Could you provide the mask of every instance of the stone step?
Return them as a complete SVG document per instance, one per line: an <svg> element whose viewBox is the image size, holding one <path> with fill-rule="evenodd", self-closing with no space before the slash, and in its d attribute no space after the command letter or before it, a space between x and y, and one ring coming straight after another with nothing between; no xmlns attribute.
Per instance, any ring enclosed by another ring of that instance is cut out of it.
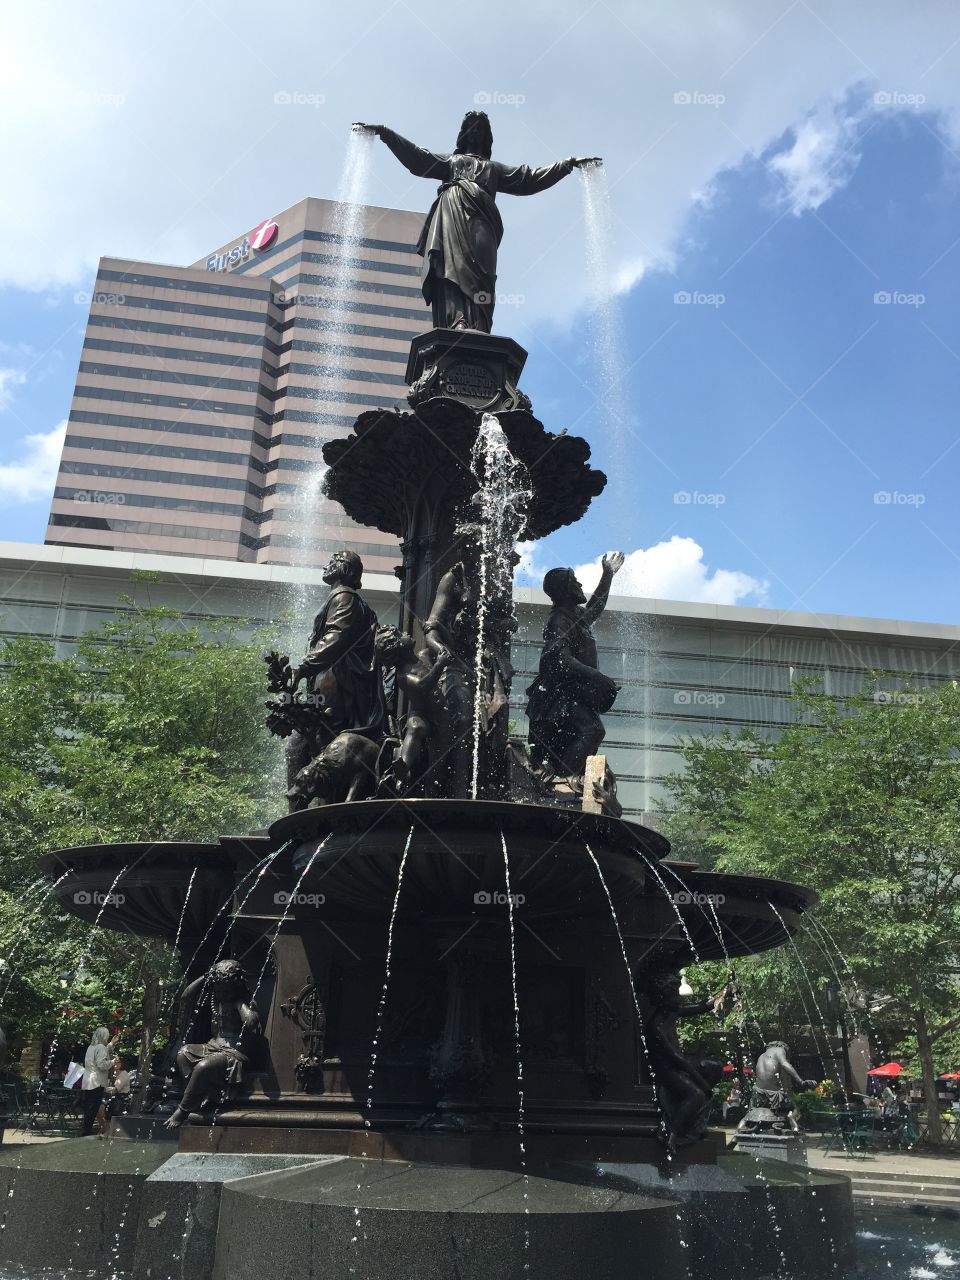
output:
<svg viewBox="0 0 960 1280"><path fill-rule="evenodd" d="M933 1186L940 1185L956 1187L960 1190L960 1167L956 1174L930 1174L923 1172L904 1172L886 1171L881 1169L857 1168L855 1174L851 1171L851 1176L860 1180L870 1180L893 1183L922 1183Z"/></svg>
<svg viewBox="0 0 960 1280"><path fill-rule="evenodd" d="M852 1194L859 1199L868 1199L880 1201L918 1203L947 1206L960 1209L960 1187L952 1194L944 1188L938 1188L936 1192L926 1190L919 1186L915 1187L900 1185L895 1186L891 1184L883 1185L871 1182L858 1184L856 1180L851 1181Z"/></svg>

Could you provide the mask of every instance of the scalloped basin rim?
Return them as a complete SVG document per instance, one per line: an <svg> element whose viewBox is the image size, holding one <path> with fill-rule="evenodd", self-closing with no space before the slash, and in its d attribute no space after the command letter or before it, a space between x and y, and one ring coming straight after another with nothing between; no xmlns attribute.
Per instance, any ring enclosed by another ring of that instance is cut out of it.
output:
<svg viewBox="0 0 960 1280"><path fill-rule="evenodd" d="M326 831L356 829L360 826L429 826L431 818L439 826L473 824L489 828L501 828L505 834L539 824L546 839L565 826L573 833L580 827L584 843L594 840L617 846L639 844L644 852L660 860L670 852L669 841L658 832L629 820L554 806L483 800L460 800L424 798L357 801L308 809L282 817L268 827L270 836L276 842L305 838Z"/></svg>
<svg viewBox="0 0 960 1280"><path fill-rule="evenodd" d="M114 855L120 851L133 857L138 854L145 858L154 850L167 854L207 851L211 853L227 854L220 843L197 841L150 841L128 842L120 841L79 846L68 846L49 851L41 855L40 860L42 865L58 859L81 855L92 857L97 854L109 854Z"/></svg>
<svg viewBox="0 0 960 1280"><path fill-rule="evenodd" d="M714 883L720 891L726 886L736 886L737 892L742 894L749 886L755 886L759 892L761 885L768 897L786 898L793 894L804 911L820 902L819 892L794 882L737 872L722 872L704 868L696 863L671 859L665 862L667 867L677 872L695 876L700 885Z"/></svg>

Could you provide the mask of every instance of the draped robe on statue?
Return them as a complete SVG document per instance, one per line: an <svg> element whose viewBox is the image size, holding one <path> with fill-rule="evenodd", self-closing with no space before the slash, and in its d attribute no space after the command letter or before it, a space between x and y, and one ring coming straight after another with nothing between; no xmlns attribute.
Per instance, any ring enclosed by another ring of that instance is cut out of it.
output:
<svg viewBox="0 0 960 1280"><path fill-rule="evenodd" d="M532 195L548 189L572 171L569 160L538 168L522 165L512 167L474 154L437 154L419 146L383 126L379 135L401 163L416 176L439 179L441 183L416 247L424 260L422 292L433 313L434 327L472 329L490 333L495 302L497 250L503 235L503 225L495 200L498 191L514 195Z"/></svg>

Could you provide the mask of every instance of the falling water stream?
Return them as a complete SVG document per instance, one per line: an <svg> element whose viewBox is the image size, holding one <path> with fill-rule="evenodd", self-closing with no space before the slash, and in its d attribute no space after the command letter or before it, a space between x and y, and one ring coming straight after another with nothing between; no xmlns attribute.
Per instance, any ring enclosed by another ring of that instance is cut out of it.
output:
<svg viewBox="0 0 960 1280"><path fill-rule="evenodd" d="M664 861L659 864L660 870L670 874L682 888L685 893L690 894L695 904L714 933L722 950L728 974L733 975L734 971L725 936L716 908L713 894L694 894L678 872L668 862ZM737 1020L739 1060L745 1064L748 1059L749 1053L744 1037L742 1020ZM741 1005L746 1013L746 1003L741 989L740 995ZM719 1026L723 1019L718 1010L714 1012ZM706 898L706 908L703 904L702 898ZM733 1058L737 1055L727 1055Z"/></svg>
<svg viewBox="0 0 960 1280"><path fill-rule="evenodd" d="M783 1228L778 1215L774 1198L761 1164L757 1162L757 1172L756 1177L762 1188L767 1213L770 1220L770 1224L781 1262L779 1275L786 1275L787 1259L782 1247L782 1240ZM662 892L670 904L677 918L690 950L696 964L701 964L700 956L692 937L675 898L670 893L660 872L660 867L647 856L643 851L638 849L637 852L653 874ZM685 891L689 892L686 885L672 868L664 866L664 870L669 870L683 886ZM729 967L729 958L722 937L722 931L717 921L717 928ZM600 869L592 850L586 846L599 873ZM611 908L613 912L613 903L606 885L604 881L604 886ZM626 960L626 954L621 934L621 946ZM676 1216L678 1223L682 1221L680 1213ZM819 1205L821 1218L823 1220L823 1209ZM719 1018L715 1009L715 1017ZM685 1248L686 1243L681 1240ZM633 987L631 976L631 989ZM663 1123L663 1117L661 1111L661 1118Z"/></svg>
<svg viewBox="0 0 960 1280"><path fill-rule="evenodd" d="M262 857L237 883L224 900L214 915L200 942L186 962L182 966L184 973L188 973L197 957L201 953L217 922L234 900L237 892L252 876L256 878L241 903L238 912L250 897L260 879L266 874L273 862L285 848L289 848L289 843Z"/></svg>
<svg viewBox="0 0 960 1280"><path fill-rule="evenodd" d="M363 131L352 130L337 193L333 224L334 244L332 282L327 291L322 330L323 341L316 355L315 368L319 385L314 420L308 427L320 443L329 408L343 390L351 359L346 313L358 278L359 252L363 236L365 208L368 198L374 138ZM315 564L317 550L333 550L343 542L344 514L339 505L325 499L324 480L327 469L320 459L318 446L316 462L296 492L296 520L290 522L291 536L295 539L291 563L301 568ZM302 583L296 586L290 648L294 653L308 632L315 606L315 587ZM317 537L322 524L326 532Z"/></svg>
<svg viewBox="0 0 960 1280"><path fill-rule="evenodd" d="M116 875L103 899L72 973L71 981L64 997L63 1006L44 1066L31 1120L36 1123L40 1112L45 1085L49 1082L53 1063L55 1058L67 1013L67 1007L81 977L84 965L100 929L102 917L108 906L112 904L114 891L128 868L125 864ZM0 1220L0 1236L5 1231L11 1202L14 1197L16 1186L16 1174L21 1166L19 1160L14 1169L14 1177L7 1191L7 1202ZM95 1180L92 1195L96 1197L98 1184Z"/></svg>
<svg viewBox="0 0 960 1280"><path fill-rule="evenodd" d="M481 531L477 611L471 798L477 799L480 777L481 745L485 691L486 651L488 647L488 622L491 602L512 610L513 554L516 542L525 527L527 507L532 496L527 468L514 457L498 417L484 413L472 452L471 467L479 486L474 499Z"/></svg>
<svg viewBox="0 0 960 1280"><path fill-rule="evenodd" d="M314 862L330 838L328 834L318 845L308 859L284 905L284 909L268 946L265 955L257 981L251 993L248 1003L253 1008L257 994L262 983L279 937L291 909L297 903L301 885L312 867ZM238 916L253 889L251 888L236 914Z"/></svg>
<svg viewBox="0 0 960 1280"><path fill-rule="evenodd" d="M627 361L623 337L625 330L621 304L613 286L612 257L612 218L606 172L602 165L590 165L579 170L583 203L589 295L588 331L590 348L597 368L599 391L595 400L600 409L609 451L609 470L611 474L612 516L610 527L617 542L630 547L635 532L636 496L631 485L632 428L628 414Z"/></svg>
<svg viewBox="0 0 960 1280"><path fill-rule="evenodd" d="M801 927L805 936L811 940L826 962L833 974L838 995L842 998L851 1021L850 1031L856 1036L859 1032L859 1012L851 1001L841 977L833 956L825 945L822 937L812 926L816 922L811 918L801 921Z"/></svg>
<svg viewBox="0 0 960 1280"><path fill-rule="evenodd" d="M818 944L823 954L828 958L836 980L838 989L843 995L852 1021L854 1034L858 1033L860 1017L863 1011L851 1002L844 983L829 950L832 947L848 977L853 996L861 1000L863 996L863 988L853 973L848 960L825 925L814 915L804 917L805 932L809 932L809 925L813 926L820 940Z"/></svg>
<svg viewBox="0 0 960 1280"><path fill-rule="evenodd" d="M700 965L701 959L682 913L679 908L675 898L668 889L656 862L651 859L641 850L637 849L637 853L654 876L664 896L675 914L681 929L685 937L695 963Z"/></svg>
<svg viewBox="0 0 960 1280"><path fill-rule="evenodd" d="M236 908L215 956L207 972L208 976L224 951L237 921L251 897L277 857L293 844L292 840L283 844L275 851L259 861L239 882L218 911L200 944L184 969L185 974L212 931L213 925L235 898L238 890L248 879L253 881ZM329 837L326 837L313 852L284 905L284 910L268 945L258 978L247 1003L253 1008L281 930L291 908L295 903L304 878ZM182 1270L187 1247L193 1231L195 1202L187 1197L179 1254L176 1259ZM201 1192L204 1168L210 1152L200 1152L198 1156L194 1186L198 1202ZM194 1018L207 988L205 982L190 1014L191 1019L181 1038L188 1041ZM215 1107L210 1116L209 1125L211 1132L216 1124L220 1107Z"/></svg>
<svg viewBox="0 0 960 1280"><path fill-rule="evenodd" d="M114 878L100 905L91 929L81 950L75 967L72 972L71 980L64 997L64 1005L50 1046L36 1103L38 1110L42 1097L44 1084L49 1078L51 1069L58 1047L66 1016L67 1006L80 979L86 960L92 949L93 943L101 927L101 920L108 906L113 903L114 890L128 869L126 863Z"/></svg>
<svg viewBox="0 0 960 1280"><path fill-rule="evenodd" d="M826 1029L827 1025L819 1008L808 970L796 946L792 933L788 928L779 910L773 903L768 901L767 905L776 917L786 934L798 966L809 991L816 1017L812 1017L800 984L792 977L809 1025L821 1064L821 1068L825 1078L832 1071L835 1075L839 1075L835 1057L831 1068L827 1068L827 1058L831 1056L828 1045L821 1045L817 1035L817 1027Z"/></svg>
<svg viewBox="0 0 960 1280"><path fill-rule="evenodd" d="M167 974L168 981L172 975L172 970L176 960L176 956L181 936L197 873L198 867L194 866L189 879L172 947L171 965Z"/></svg>
<svg viewBox="0 0 960 1280"><path fill-rule="evenodd" d="M395 925L405 870L415 827L411 825L407 835L398 870L397 883L388 924L384 979L375 1018L375 1025L367 1076L367 1094L365 1102L364 1131L371 1130L371 1118L374 1099L374 1090L380 1042L391 977ZM356 1247L361 1263L363 1258L363 1243L367 1239L363 1228L360 1201L366 1170L367 1151L365 1145L361 1153L354 1209L354 1234L350 1243ZM356 1268L351 1264L349 1273L356 1274Z"/></svg>
<svg viewBox="0 0 960 1280"><path fill-rule="evenodd" d="M365 1106L367 1114L364 1123L366 1129L370 1128L370 1115L373 1104L373 1094L379 1045L392 970L392 959L395 925L404 873L411 845L414 828L412 824L409 830L399 866L397 884L388 925L385 972L381 993L376 1015L374 1034L367 1080L367 1094Z"/></svg>
<svg viewBox="0 0 960 1280"><path fill-rule="evenodd" d="M585 843L585 849L592 862L607 900L611 916L617 936L636 1015L639 1036L658 1111L661 1127L666 1128L665 1118L657 1090L656 1073L651 1060L645 1033L643 1016L641 1011L625 942L611 893L597 858L590 845ZM667 1159L670 1163L674 1157L668 1150Z"/></svg>
<svg viewBox="0 0 960 1280"><path fill-rule="evenodd" d="M514 1032L518 1086L518 1111L517 1124L519 1140L519 1158L523 1189L522 1194L524 1218L524 1273L530 1273L529 1176L527 1170L525 1136L525 1096L516 952L515 905L512 891L508 850L504 834L501 830L501 841L504 864L505 886L507 901L509 929Z"/></svg>
<svg viewBox="0 0 960 1280"><path fill-rule="evenodd" d="M24 939L30 934L30 926L49 898L60 884L70 873L69 869L61 874L52 884L47 884L37 903L23 917L20 927L12 941L5 958L6 964L2 976L8 979L0 995L0 1011L14 981L19 975L11 963ZM36 887L36 883L26 891L21 901L25 900Z"/></svg>
<svg viewBox="0 0 960 1280"><path fill-rule="evenodd" d="M196 958L201 953L217 922L234 900L237 892L251 877L253 882L237 908L221 942L210 968L215 964L222 954L232 931L236 918L241 912L263 876L268 872L274 861L293 842L289 841L275 851L265 856L239 880L236 886L230 892L213 917L202 939L189 958L182 966L183 974L189 974ZM193 1025L194 1013L184 1031L184 1040L188 1037Z"/></svg>

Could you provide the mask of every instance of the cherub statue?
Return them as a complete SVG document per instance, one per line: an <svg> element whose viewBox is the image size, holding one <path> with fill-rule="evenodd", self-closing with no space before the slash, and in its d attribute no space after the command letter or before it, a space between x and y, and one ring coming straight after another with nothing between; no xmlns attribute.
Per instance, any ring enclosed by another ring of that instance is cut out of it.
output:
<svg viewBox="0 0 960 1280"><path fill-rule="evenodd" d="M791 1085L804 1089L813 1089L817 1083L814 1079L803 1079L789 1061L788 1047L784 1041L770 1041L757 1059L749 1108L738 1126L738 1132L751 1132L764 1129L783 1132L798 1132L799 1128L794 1113L795 1105Z"/></svg>
<svg viewBox="0 0 960 1280"><path fill-rule="evenodd" d="M406 713L403 723L401 744L393 762L392 770L398 788L402 793L416 780L424 748L441 724L445 705L439 691L440 679L452 660L452 654L444 647L431 664L429 648L417 654L413 637L401 633L395 626L385 625L378 629L375 645L382 669L394 669L396 690L403 694L406 702Z"/></svg>
<svg viewBox="0 0 960 1280"><path fill-rule="evenodd" d="M181 998L187 1006L197 1009L202 1002L209 1000L211 1017L211 1036L205 1043L185 1043L177 1053L175 1070L184 1086L178 1105L165 1124L166 1129L177 1130L184 1122L190 1113L218 1105L224 1095L242 1082L244 1069L264 1047L260 1018L250 1002L245 976L238 960L221 960L207 973L188 985Z"/></svg>
<svg viewBox="0 0 960 1280"><path fill-rule="evenodd" d="M681 1051L676 1028L678 1020L699 1017L711 1012L719 1013L735 998L736 989L732 979L714 996L695 1002L682 1001L679 996L679 976L675 967L652 967L639 975L638 986L651 1004L651 1012L645 1023L645 1037L649 1062L663 1119L662 1139L669 1154L675 1154L678 1147L696 1142L705 1132L714 1087L722 1077L722 1065L714 1061L696 1058Z"/></svg>

